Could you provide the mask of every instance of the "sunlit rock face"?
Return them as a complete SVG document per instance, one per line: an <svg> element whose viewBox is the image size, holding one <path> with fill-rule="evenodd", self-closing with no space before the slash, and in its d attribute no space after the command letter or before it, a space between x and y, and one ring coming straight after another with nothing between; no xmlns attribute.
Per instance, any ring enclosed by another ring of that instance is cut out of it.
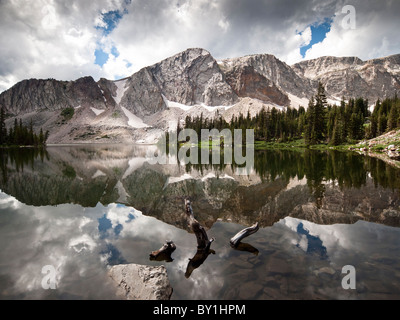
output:
<svg viewBox="0 0 400 320"><path fill-rule="evenodd" d="M156 82L161 89L164 95L168 100L178 102L187 105L199 104L203 103L208 106L229 106L236 102L237 98L231 87L227 84L221 71L216 61L207 50L196 48L187 50L150 67L149 68Z"/></svg>
<svg viewBox="0 0 400 320"><path fill-rule="evenodd" d="M282 106L286 106L290 105L290 101L287 95L277 88L273 82L262 75L256 72L253 66L240 66L231 68L226 73L226 79L239 97L248 97L266 102L273 103Z"/></svg>
<svg viewBox="0 0 400 320"><path fill-rule="evenodd" d="M271 88L273 90L279 89L284 94L290 94L299 98L309 98L314 94L316 83L315 83L307 78L296 73L290 66L276 58L275 56L268 54L256 54L243 57L227 59L221 61L221 67L226 73L230 74L233 70L238 68L241 69L250 67L258 74L269 80L271 84L271 87L275 87L275 89ZM285 98L284 100L276 100L282 102L288 102Z"/></svg>
<svg viewBox="0 0 400 320"><path fill-rule="evenodd" d="M300 62L292 66L293 70L299 75L315 81L320 81L325 84L326 91L328 95L335 99L355 97L363 97L368 99L372 105L379 99L387 97L392 97L400 87L400 54L386 57L364 61L356 57L324 57Z"/></svg>
<svg viewBox="0 0 400 320"><path fill-rule="evenodd" d="M370 105L374 105L378 98L392 97L400 88L400 55L396 55L365 61L355 57L323 57L297 63L291 67L271 54L257 54L218 61L206 50L199 48L190 48L150 66L145 67L126 78L117 80L109 80L102 78L96 82L90 75L73 81L60 81L53 79L35 79L23 80L0 94L0 107L4 108L7 116L6 124L8 128L12 127L16 118L29 126L31 122L36 133L42 128L49 131L48 143L58 144L65 143L140 143L153 144L157 142L165 131L176 129L177 123L188 116L194 117L203 115L203 119L211 119L220 116L229 121L235 116L249 113L252 117L263 108L276 108L282 110L286 107L298 108L301 106L307 108L309 100L316 92L319 82L323 83L329 104L339 104L342 98L348 99L362 97L368 100ZM69 116L62 115L67 108Z"/></svg>

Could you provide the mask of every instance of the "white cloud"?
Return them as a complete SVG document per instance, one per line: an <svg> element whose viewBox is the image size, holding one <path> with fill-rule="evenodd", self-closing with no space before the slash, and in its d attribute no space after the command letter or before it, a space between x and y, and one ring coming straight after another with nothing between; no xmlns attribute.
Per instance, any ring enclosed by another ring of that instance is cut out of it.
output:
<svg viewBox="0 0 400 320"><path fill-rule="evenodd" d="M325 39L320 43L316 44L306 52L306 59L311 59L326 55L335 56L356 56L364 60L386 56L391 54L400 53L400 44L398 31L400 24L399 20L395 18L391 2L382 2L381 6L376 5L367 11L367 6L355 5L357 22L355 29L344 28L342 21L347 15L337 11L332 23L330 32L328 32ZM397 5L400 9L399 2Z"/></svg>
<svg viewBox="0 0 400 320"><path fill-rule="evenodd" d="M0 68L0 92L16 82L28 78L54 78L62 80L74 80L81 76L90 75L98 78L101 74L101 68L94 64L95 59L94 52L102 32L94 27L100 16L101 8L116 9L121 7L117 1L98 1L92 2L80 1L57 2L50 0L29 1L23 0L10 2L6 1L0 2L0 19L1 23L0 50L1 63Z"/></svg>
<svg viewBox="0 0 400 320"><path fill-rule="evenodd" d="M18 0L14 1L0 1L0 92L25 78L54 78L62 80L74 80L82 76L90 75L97 79L101 77L112 79L127 76L138 70L191 47L201 47L207 49L217 59L240 56L255 53L271 53L289 64L302 60L299 49L311 41L310 25L335 15L331 29L324 40L307 51L306 59L326 55L352 55L367 59L400 52L399 29L399 20L396 15L399 10L400 2L394 1L354 0L353 4L356 10L357 26L355 30L344 30L341 24L344 15L341 10L345 3L341 0L309 1L270 0L266 1L244 0L183 0L179 1L155 0L105 0L93 1L71 0L65 1L41 0L35 1ZM122 16L115 28L108 34L103 32L107 25L104 14L111 11L118 11ZM95 64L95 50L100 48L109 55L108 61L101 67ZM113 54L112 48L117 48L119 55ZM304 30L300 36L299 30Z"/></svg>
<svg viewBox="0 0 400 320"><path fill-rule="evenodd" d="M306 46L309 45L312 39L312 33L311 28L309 25L301 34L301 38L303 42L302 41L302 46Z"/></svg>

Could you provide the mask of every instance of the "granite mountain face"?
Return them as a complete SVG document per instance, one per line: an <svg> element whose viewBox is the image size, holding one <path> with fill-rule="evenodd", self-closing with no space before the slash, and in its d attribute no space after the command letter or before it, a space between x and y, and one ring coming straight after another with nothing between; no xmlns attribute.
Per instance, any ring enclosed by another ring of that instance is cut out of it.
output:
<svg viewBox="0 0 400 320"><path fill-rule="evenodd" d="M355 57L321 57L313 60L303 61L292 66L294 71L300 76L305 77L313 81L320 81L325 84L325 89L329 96L335 100L341 99L341 97L363 97L369 99L370 104L374 104L378 99L382 99L386 97L392 97L400 87L400 54L390 56L366 61L365 62Z"/></svg>
<svg viewBox="0 0 400 320"><path fill-rule="evenodd" d="M307 106L309 98L314 95L320 80L325 86L329 103L339 103L342 98L362 97L367 98L372 106L378 99L393 96L400 88L400 54L378 59L363 61L355 57L326 57L305 61L289 66L272 55L260 54L216 61L209 52L203 49L194 48L184 51L151 66L145 67L127 78L115 81L102 78L97 82L90 76L71 81L59 81L52 79L41 80L33 79L22 81L0 94L0 107L4 107L8 118L6 123L10 128L17 117L27 124L32 121L35 130L42 128L50 132L48 143L102 142L107 143L126 142L155 143L166 130L173 129L188 115L202 115L209 118L220 115L229 121L232 115L249 112L253 115L263 107L278 108ZM67 108L74 111L72 117L64 117L61 111Z"/></svg>

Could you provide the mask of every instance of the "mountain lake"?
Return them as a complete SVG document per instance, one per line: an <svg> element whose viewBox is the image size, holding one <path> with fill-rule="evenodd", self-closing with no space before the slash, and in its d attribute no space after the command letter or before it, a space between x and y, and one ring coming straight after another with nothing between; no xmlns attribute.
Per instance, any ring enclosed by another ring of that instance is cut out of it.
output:
<svg viewBox="0 0 400 320"><path fill-rule="evenodd" d="M240 167L233 164L200 165L173 162L173 155L168 155L169 164L152 164L148 157L156 151L157 146L113 145L76 145L72 146L49 146L43 150L24 148L0 149L0 299L119 299L107 271L112 265L133 263L154 266L165 265L173 291L172 300L192 300L349 299L400 299L400 171L380 160L351 152L300 150L268 150L255 152L254 164L246 174L237 174ZM196 236L189 230L185 217L184 198L190 198L195 217L214 241L209 255L198 265L189 264L197 249ZM177 248L172 254L172 261L154 261L149 258L150 252L159 249L168 240L172 240ZM243 240L240 246L232 248L229 241L235 234L258 221L260 229ZM53 266L56 273L56 289L45 290L42 285L44 266ZM354 274L346 272L348 266L353 267ZM345 287L353 281L354 288Z"/></svg>

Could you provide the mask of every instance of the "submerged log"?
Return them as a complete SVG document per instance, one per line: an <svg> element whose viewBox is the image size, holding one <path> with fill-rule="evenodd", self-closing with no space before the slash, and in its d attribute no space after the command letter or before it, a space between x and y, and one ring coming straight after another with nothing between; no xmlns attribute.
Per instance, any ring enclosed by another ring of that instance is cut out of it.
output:
<svg viewBox="0 0 400 320"><path fill-rule="evenodd" d="M160 261L164 261L169 262L173 261L171 255L176 249L176 245L172 242L174 241L167 241L159 250L153 251L150 254L150 260Z"/></svg>
<svg viewBox="0 0 400 320"><path fill-rule="evenodd" d="M237 247L242 239L249 236L250 235L255 233L259 230L259 226L258 222L252 226L242 230L235 235L235 236L230 239L230 245L233 247Z"/></svg>

